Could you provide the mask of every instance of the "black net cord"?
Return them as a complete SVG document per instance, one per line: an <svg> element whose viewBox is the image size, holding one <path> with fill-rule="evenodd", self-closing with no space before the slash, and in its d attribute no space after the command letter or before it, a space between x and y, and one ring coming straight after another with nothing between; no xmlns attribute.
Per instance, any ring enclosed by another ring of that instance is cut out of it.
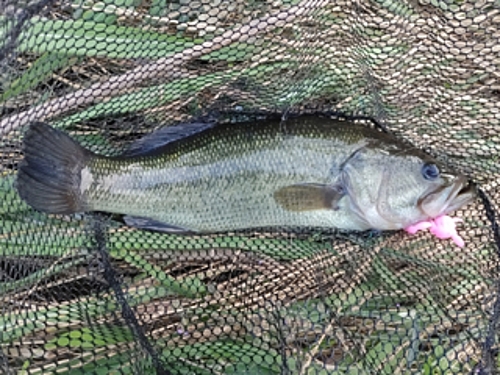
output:
<svg viewBox="0 0 500 375"><path fill-rule="evenodd" d="M14 373L11 371L10 371L6 356L5 355L3 351L3 350L0 349L0 374L10 375Z"/></svg>
<svg viewBox="0 0 500 375"><path fill-rule="evenodd" d="M493 374L497 373L495 363L495 359L498 353L495 346L497 326L500 319L500 279L497 278L496 285L496 297L491 316L488 331L483 346L482 360L476 373L481 374ZM500 235L496 212L488 196L480 187L478 190L478 194L484 206L486 215L490 223L496 245L497 255L500 260ZM500 275L500 270L497 266L497 275Z"/></svg>
<svg viewBox="0 0 500 375"><path fill-rule="evenodd" d="M93 219L94 223L93 228L94 240L104 268L104 276L106 281L113 291L117 301L121 308L121 315L131 330L138 341L142 349L150 356L157 375L171 375L171 372L167 370L153 347L146 336L127 300L119 281L117 274L110 261L106 245L106 225L101 214L94 214Z"/></svg>

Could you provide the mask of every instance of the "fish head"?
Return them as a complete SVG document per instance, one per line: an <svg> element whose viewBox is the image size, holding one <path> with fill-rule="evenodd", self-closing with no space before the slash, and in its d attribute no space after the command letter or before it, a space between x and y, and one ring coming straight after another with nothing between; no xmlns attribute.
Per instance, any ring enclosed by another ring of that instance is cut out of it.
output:
<svg viewBox="0 0 500 375"><path fill-rule="evenodd" d="M447 171L442 165L428 155L416 151L412 152L377 150L362 148L342 167L341 178L348 200L349 208L367 228L383 230L401 229L420 221L434 218L453 211L470 202L475 197L475 189L463 175Z"/></svg>

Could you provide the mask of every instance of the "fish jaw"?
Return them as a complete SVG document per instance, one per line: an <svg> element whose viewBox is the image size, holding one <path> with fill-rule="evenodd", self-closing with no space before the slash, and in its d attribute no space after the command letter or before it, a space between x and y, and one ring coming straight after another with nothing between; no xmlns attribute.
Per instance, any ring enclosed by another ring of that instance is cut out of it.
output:
<svg viewBox="0 0 500 375"><path fill-rule="evenodd" d="M452 183L442 188L436 190L426 195L420 199L417 205L425 216L432 219L445 215L471 202L477 194L473 185L469 183L466 177L462 175L459 175L454 178Z"/></svg>
<svg viewBox="0 0 500 375"><path fill-rule="evenodd" d="M460 218L448 216L447 213L451 212L471 202L474 198L476 194L474 186L468 182L465 176L460 175L455 178L453 183L426 196L419 202L419 206L422 212L430 218L410 225L403 229L410 234L415 234L419 231L423 230L427 230L438 239L452 239L455 244L461 248L465 246L464 240L458 233L456 227L456 223L464 221Z"/></svg>

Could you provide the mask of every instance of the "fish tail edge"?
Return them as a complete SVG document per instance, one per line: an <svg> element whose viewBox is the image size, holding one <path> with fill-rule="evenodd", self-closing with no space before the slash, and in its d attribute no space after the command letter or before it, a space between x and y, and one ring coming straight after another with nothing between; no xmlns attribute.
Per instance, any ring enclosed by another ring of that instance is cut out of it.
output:
<svg viewBox="0 0 500 375"><path fill-rule="evenodd" d="M24 160L19 164L16 186L20 197L35 209L48 213L59 214L69 214L86 210L84 198L80 192L81 172L92 156L92 153L81 146L69 136L61 131L41 122L33 122L29 127L24 136L23 145Z"/></svg>

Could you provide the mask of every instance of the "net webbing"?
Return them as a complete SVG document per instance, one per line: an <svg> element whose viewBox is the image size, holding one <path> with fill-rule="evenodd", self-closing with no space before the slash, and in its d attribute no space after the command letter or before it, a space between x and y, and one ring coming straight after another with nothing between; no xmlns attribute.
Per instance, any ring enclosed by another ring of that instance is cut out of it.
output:
<svg viewBox="0 0 500 375"><path fill-rule="evenodd" d="M498 1L408 0L367 1L281 0L276 1L46 0L5 2L0 13L0 313L0 374L407 374L498 373L498 323L500 311L499 257L500 107L500 6ZM25 130L32 121L44 121L70 134L83 146L102 155L119 155L138 139L168 125L198 120L233 122L257 121L270 116L286 117L305 113L325 113L373 125L371 117L390 133L409 142L471 178L478 186L477 200L453 213L464 220L458 229L466 244L462 249L425 231L413 236L402 231L377 233L277 229L197 235L180 235L138 230L125 225L119 215L82 213L71 215L47 215L31 208L19 197L15 186Z"/></svg>

